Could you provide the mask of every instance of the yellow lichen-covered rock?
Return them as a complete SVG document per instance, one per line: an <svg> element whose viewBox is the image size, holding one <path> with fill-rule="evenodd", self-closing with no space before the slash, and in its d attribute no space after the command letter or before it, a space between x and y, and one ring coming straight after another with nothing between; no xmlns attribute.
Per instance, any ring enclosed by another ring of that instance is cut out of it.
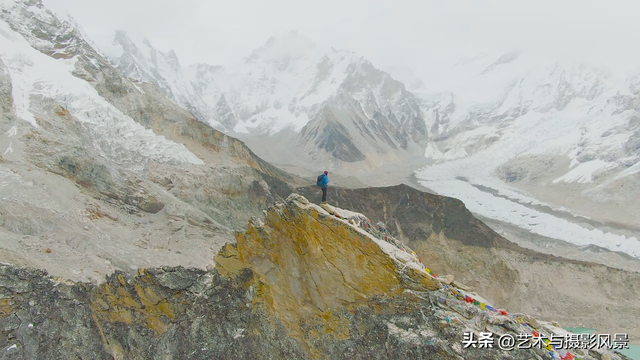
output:
<svg viewBox="0 0 640 360"><path fill-rule="evenodd" d="M398 297L407 289L426 291L440 288L433 278L413 264L402 263L376 240L348 222L335 217L316 205L290 197L286 204L277 204L266 212L264 221L252 218L246 233L236 233L238 257L239 261L252 269L261 286L264 301L294 333L298 332L301 321L324 324L320 333L327 332L339 337L347 337L349 329L341 324L341 319L330 314L330 310L354 303L364 303L376 296ZM217 262L225 259L224 255L218 255ZM223 265L221 274L227 271Z"/></svg>
<svg viewBox="0 0 640 360"><path fill-rule="evenodd" d="M4 317L12 313L13 312L12 307L12 299L8 298L3 298L5 299L0 299L0 318Z"/></svg>
<svg viewBox="0 0 640 360"><path fill-rule="evenodd" d="M313 210L308 212L294 208L285 208L279 212L274 211L268 212L263 226L257 227L255 223L251 224L246 234L237 234L238 248L242 262L250 265L264 283L276 290L272 295L278 304L282 304L286 307L308 307L323 311L329 307L337 306L343 303L366 299L373 295L399 291L400 280L396 272L395 264L376 244L366 239L343 225L334 221L327 221L326 217Z"/></svg>
<svg viewBox="0 0 640 360"><path fill-rule="evenodd" d="M0 264L0 282L5 300L0 301L0 321L8 339L27 339L7 351L24 346L32 358L49 358L52 353L68 358L151 359L160 355L165 358L320 359L358 358L367 359L476 359L497 358L524 360L539 357L537 349L501 350L497 348L463 349L464 332L476 333L495 328L513 337L531 333L534 326L540 334L562 334L566 332L527 316L495 311L479 296L451 285L438 289L440 282L428 274L412 252L385 241L354 224L329 214L318 206L290 197L286 204L277 204L268 211L264 220L252 219L247 233L237 233L238 244L226 246L217 257L218 265L215 270L175 267L140 269L135 276L119 271L108 277L103 285L59 282L40 271ZM607 351L589 352L577 353L584 360L601 359ZM53 335L66 341L50 341ZM612 353L610 359L623 359ZM473 302L465 301L462 297L471 297Z"/></svg>
<svg viewBox="0 0 640 360"><path fill-rule="evenodd" d="M435 281L433 277L424 275L425 273L414 268L406 268L406 274L410 281L405 281L405 287L410 289L419 290L437 290L441 286Z"/></svg>
<svg viewBox="0 0 640 360"><path fill-rule="evenodd" d="M217 255L214 256L214 260L216 264L216 267L219 273L224 276L229 276L233 277L239 275L246 266L238 258L238 252L237 248L235 244L225 244L222 248Z"/></svg>
<svg viewBox="0 0 640 360"><path fill-rule="evenodd" d="M172 303L172 299L157 294L152 287L157 287L156 281L142 270L139 274L139 282L133 284L126 281L122 275L118 273L117 281L101 285L93 295L91 308L96 322L107 322L124 323L128 325L135 323L146 323L147 327L160 335L166 332L172 319L175 318L177 304Z"/></svg>

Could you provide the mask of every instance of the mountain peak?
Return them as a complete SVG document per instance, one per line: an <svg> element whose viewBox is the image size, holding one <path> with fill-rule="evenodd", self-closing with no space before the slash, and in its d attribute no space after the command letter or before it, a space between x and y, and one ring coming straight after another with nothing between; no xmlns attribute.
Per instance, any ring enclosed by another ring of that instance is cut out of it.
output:
<svg viewBox="0 0 640 360"><path fill-rule="evenodd" d="M254 50L248 58L249 59L254 60L260 58L264 60L277 60L287 58L299 58L317 49L316 43L312 40L296 31L289 31L277 37L273 36L272 35L262 47Z"/></svg>
<svg viewBox="0 0 640 360"><path fill-rule="evenodd" d="M143 44L151 48L153 48L153 47L148 38L145 37L142 41Z"/></svg>

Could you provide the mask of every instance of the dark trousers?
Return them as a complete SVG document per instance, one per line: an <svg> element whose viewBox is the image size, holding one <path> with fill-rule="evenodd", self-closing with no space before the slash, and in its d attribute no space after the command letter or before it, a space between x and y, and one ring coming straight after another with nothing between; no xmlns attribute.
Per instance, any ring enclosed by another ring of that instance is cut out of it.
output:
<svg viewBox="0 0 640 360"><path fill-rule="evenodd" d="M326 202L327 188L325 187L320 189L322 189L322 202Z"/></svg>

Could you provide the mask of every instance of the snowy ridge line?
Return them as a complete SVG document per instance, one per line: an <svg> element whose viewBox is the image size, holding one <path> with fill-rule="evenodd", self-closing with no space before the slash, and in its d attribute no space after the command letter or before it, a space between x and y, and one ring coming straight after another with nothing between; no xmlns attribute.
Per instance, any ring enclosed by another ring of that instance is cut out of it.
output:
<svg viewBox="0 0 640 360"><path fill-rule="evenodd" d="M218 91L213 97L219 97L226 93L230 95L228 101L236 116L238 130L252 131L261 130L272 135L285 128L298 132L308 123L313 114L313 109L334 95L346 77L349 65L360 60L354 53L333 51L315 45L312 41L294 33L288 33L280 38L272 38L265 47L258 49L242 62L229 67L225 73L215 77L210 84L206 84L207 91ZM292 48L289 42L300 43L303 50L289 57L286 52ZM317 78L316 72L322 65L329 71L325 78ZM242 115L245 109L262 109L257 113L247 117ZM225 84L219 89L212 88L219 82ZM248 93L241 89L252 89Z"/></svg>
<svg viewBox="0 0 640 360"><path fill-rule="evenodd" d="M290 32L269 39L265 45L238 62L224 67L205 64L195 64L185 68L180 65L175 53L163 53L156 50L149 41L133 40L123 33L116 35L116 46L120 49L110 61L129 77L152 83L173 100L199 118L224 132L237 135L250 134L261 136L271 136L284 132L287 140L299 144L295 138L307 124L318 118L320 112L331 106L339 109L337 117L343 122L342 118L363 116L365 123L376 115L390 118L390 124L402 139L404 127L412 126L416 118L422 119L417 101L387 74L377 69L363 57L351 52L320 46L296 32ZM373 139L384 142L389 139Z"/></svg>
<svg viewBox="0 0 640 360"><path fill-rule="evenodd" d="M185 68L181 66L175 53L163 53L155 49L147 39L140 41L130 38L124 31L116 34L114 47L105 50L110 56L110 62L124 71L128 77L154 84L170 98L187 110L195 110L205 122L240 133L260 131L271 135L287 128L299 132L308 121L311 108L325 101L333 94L344 79L348 65L357 59L354 54L334 51L319 47L304 37L291 33L285 34L283 39L271 38L265 47L256 50L241 62L224 68L203 64L195 64ZM326 79L314 79L317 67L324 63L331 70ZM300 45L298 51L290 55L286 52L298 49L287 42L294 42Z"/></svg>

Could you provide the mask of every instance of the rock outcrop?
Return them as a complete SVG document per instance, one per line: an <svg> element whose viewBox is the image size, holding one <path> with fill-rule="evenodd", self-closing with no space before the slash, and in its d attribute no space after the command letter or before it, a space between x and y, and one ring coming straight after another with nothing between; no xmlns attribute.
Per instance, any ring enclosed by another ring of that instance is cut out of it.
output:
<svg viewBox="0 0 640 360"><path fill-rule="evenodd" d="M463 347L464 332L493 332L499 335L538 332L548 334L561 331L552 325L525 316L492 309L478 296L447 285L425 271L416 256L370 234L348 219L331 214L298 195L292 195L287 200L267 209L264 220L252 219L246 233L236 233L238 244L226 244L216 257L217 267L210 271L170 267L139 270L135 277L118 271L100 285L73 282L48 276L44 271L0 265L0 342L2 358L21 359L45 358L56 359L80 358L93 359L232 359L243 358L266 359L337 359L346 358L389 359L540 359L550 357L545 348L507 351L497 348ZM626 358L605 350L589 351L575 350L582 359Z"/></svg>
<svg viewBox="0 0 640 360"><path fill-rule="evenodd" d="M428 193L403 185L389 187L352 189L332 187L328 196L330 203L343 208L360 209L368 218L384 222L388 230L413 249L435 274L453 274L456 279L483 294L495 305L512 311L529 313L540 318L558 321L565 326L594 328L603 333L626 332L634 342L640 340L640 328L637 320L640 316L640 305L636 300L640 295L640 276L638 272L621 270L589 262L577 261L540 253L520 246L506 239L475 217L460 200ZM297 189L299 193L314 201L320 202L317 186ZM589 289L589 295L585 296L584 289Z"/></svg>

